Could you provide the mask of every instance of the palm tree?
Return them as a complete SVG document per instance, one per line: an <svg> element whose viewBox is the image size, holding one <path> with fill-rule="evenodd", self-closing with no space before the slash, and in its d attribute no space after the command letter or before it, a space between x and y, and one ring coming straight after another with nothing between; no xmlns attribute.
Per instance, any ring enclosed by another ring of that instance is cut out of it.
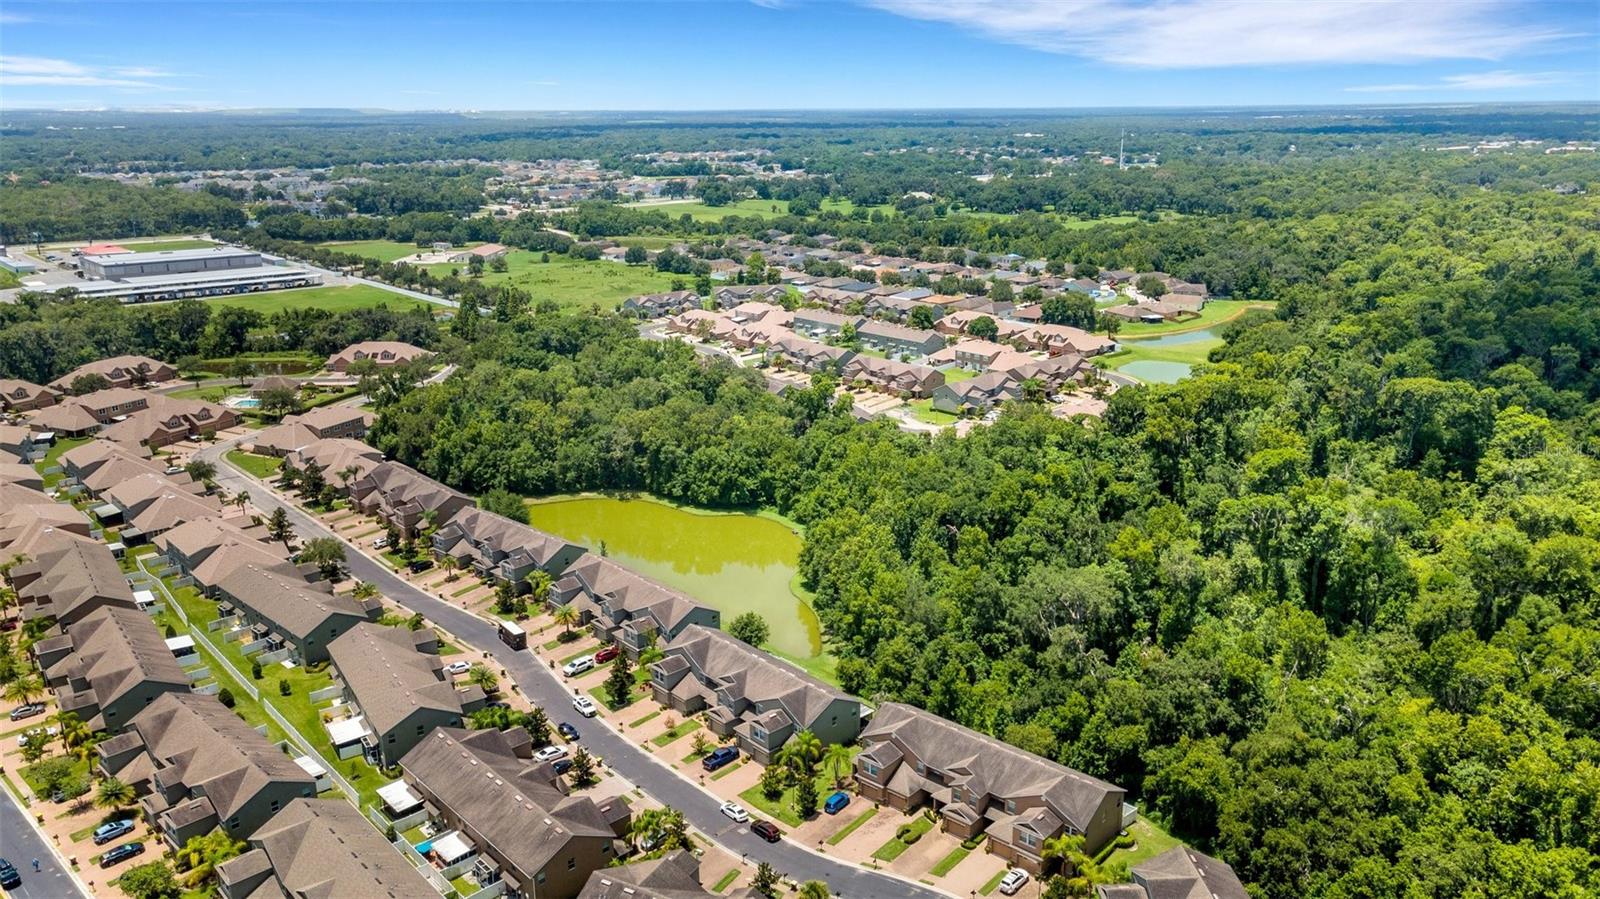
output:
<svg viewBox="0 0 1600 899"><path fill-rule="evenodd" d="M356 466L350 465L338 471L337 474L343 485L346 495L349 492L350 484L354 478L361 471Z"/></svg>
<svg viewBox="0 0 1600 899"><path fill-rule="evenodd" d="M114 776L108 776L100 781L95 798L95 805L103 809L114 810L130 805L136 797L135 791L132 785L126 783Z"/></svg>
<svg viewBox="0 0 1600 899"><path fill-rule="evenodd" d="M571 635L571 625L577 622L578 616L577 610L570 603L557 606L553 613L555 622L563 626L565 635Z"/></svg>
<svg viewBox="0 0 1600 899"><path fill-rule="evenodd" d="M842 744L836 743L828 746L823 757L824 766L832 773L836 789L843 785L843 772L849 769L853 761L850 749Z"/></svg>
<svg viewBox="0 0 1600 899"><path fill-rule="evenodd" d="M58 712L55 716L55 720L60 731L60 735L64 751L70 753L73 748L85 740L89 734L88 730L79 717L74 711Z"/></svg>
<svg viewBox="0 0 1600 899"><path fill-rule="evenodd" d="M214 877L216 866L239 855L247 845L218 829L205 834L193 837L185 843L177 857L181 868L188 869L184 882L189 888L196 889Z"/></svg>
<svg viewBox="0 0 1600 899"><path fill-rule="evenodd" d="M802 730L794 735L785 750L797 777L808 777L823 754L823 743L812 731Z"/></svg>
<svg viewBox="0 0 1600 899"><path fill-rule="evenodd" d="M552 583L552 579L549 573L541 569L534 569L524 580L528 587L529 602L541 607L547 601Z"/></svg>
<svg viewBox="0 0 1600 899"><path fill-rule="evenodd" d="M494 672L482 665L474 665L469 670L467 677L468 682L481 687L486 693L493 692L498 683L498 679Z"/></svg>
<svg viewBox="0 0 1600 899"><path fill-rule="evenodd" d="M251 498L248 492L241 490L233 496L231 502L238 508L240 512L243 512L246 505L250 502Z"/></svg>
<svg viewBox="0 0 1600 899"><path fill-rule="evenodd" d="M20 675L7 684L4 689L4 698L10 702L20 704L28 704L44 693L44 685L38 675L28 672Z"/></svg>
<svg viewBox="0 0 1600 899"><path fill-rule="evenodd" d="M1058 837L1045 841L1041 852L1042 864L1048 870L1054 861L1062 862L1063 876L1067 883L1069 895L1090 895L1095 884L1111 882L1114 878L1084 851L1085 836L1064 834Z"/></svg>
<svg viewBox="0 0 1600 899"><path fill-rule="evenodd" d="M460 563L454 556L445 553L440 555L438 562L440 568L447 572L446 582L453 582L456 578L455 571Z"/></svg>

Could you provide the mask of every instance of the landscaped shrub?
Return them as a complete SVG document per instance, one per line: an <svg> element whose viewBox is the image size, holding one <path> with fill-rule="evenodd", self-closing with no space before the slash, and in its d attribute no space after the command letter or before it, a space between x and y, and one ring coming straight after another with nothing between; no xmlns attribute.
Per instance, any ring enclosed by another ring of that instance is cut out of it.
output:
<svg viewBox="0 0 1600 899"><path fill-rule="evenodd" d="M235 706L235 699L229 688L223 688L218 691L217 697L220 703L224 706L231 709Z"/></svg>

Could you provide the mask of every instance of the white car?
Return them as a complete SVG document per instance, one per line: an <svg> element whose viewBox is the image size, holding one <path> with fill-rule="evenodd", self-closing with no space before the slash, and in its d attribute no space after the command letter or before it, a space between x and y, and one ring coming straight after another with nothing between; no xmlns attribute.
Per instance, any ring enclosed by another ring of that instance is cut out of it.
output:
<svg viewBox="0 0 1600 899"><path fill-rule="evenodd" d="M390 544L386 536L381 536L376 538L372 542L372 547L377 550L385 549Z"/></svg>
<svg viewBox="0 0 1600 899"><path fill-rule="evenodd" d="M1015 895L1030 880L1027 872L1019 868L1011 868L999 883L998 888L1003 895Z"/></svg>
<svg viewBox="0 0 1600 899"><path fill-rule="evenodd" d="M37 727L26 731L17 737L18 746L24 746L34 739L43 739L47 740L58 736L60 732L59 727L54 725L45 727Z"/></svg>
<svg viewBox="0 0 1600 899"><path fill-rule="evenodd" d="M591 670L595 667L595 660L593 655L588 655L575 659L563 666L563 674L569 677L578 674Z"/></svg>
<svg viewBox="0 0 1600 899"><path fill-rule="evenodd" d="M598 713L598 707L594 701L586 696L579 696L574 699L572 704L574 709L587 718L594 718Z"/></svg>
<svg viewBox="0 0 1600 899"><path fill-rule="evenodd" d="M721 813L737 823L744 823L750 820L749 812L741 805L732 801L723 803L720 807Z"/></svg>
<svg viewBox="0 0 1600 899"><path fill-rule="evenodd" d="M567 750L560 746L552 745L540 749L533 757L536 762L551 762L567 755Z"/></svg>
<svg viewBox="0 0 1600 899"><path fill-rule="evenodd" d="M471 663L464 661L457 661L445 666L444 671L450 675L458 675L463 674L469 671L471 667Z"/></svg>

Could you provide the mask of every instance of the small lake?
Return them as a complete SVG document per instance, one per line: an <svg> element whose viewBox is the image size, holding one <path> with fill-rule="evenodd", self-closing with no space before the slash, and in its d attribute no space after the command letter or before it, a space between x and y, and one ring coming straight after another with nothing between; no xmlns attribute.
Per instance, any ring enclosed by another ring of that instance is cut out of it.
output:
<svg viewBox="0 0 1600 899"><path fill-rule="evenodd" d="M1202 330L1192 331L1149 338L1136 338L1132 337L1124 338L1128 343L1135 344L1141 347L1155 349L1179 346L1215 340L1220 341L1220 336L1215 333L1215 329L1208 328Z"/></svg>
<svg viewBox="0 0 1600 899"><path fill-rule="evenodd" d="M1147 338L1121 338L1122 345L1131 350L1144 351L1155 358L1138 358L1117 367L1119 372L1148 383L1174 383L1191 375L1193 363L1180 360L1191 359L1203 361L1213 347L1221 345L1222 341L1213 328L1198 330Z"/></svg>
<svg viewBox="0 0 1600 899"><path fill-rule="evenodd" d="M760 612L771 628L770 646L785 655L803 659L822 655L821 628L816 613L789 588L796 574L801 537L779 522L749 514L702 512L680 508L646 498L626 499L611 496L587 495L536 501L530 508L529 521L533 526L581 544L598 553L604 544L605 556L647 577L683 592L721 611L724 627L744 611Z"/></svg>

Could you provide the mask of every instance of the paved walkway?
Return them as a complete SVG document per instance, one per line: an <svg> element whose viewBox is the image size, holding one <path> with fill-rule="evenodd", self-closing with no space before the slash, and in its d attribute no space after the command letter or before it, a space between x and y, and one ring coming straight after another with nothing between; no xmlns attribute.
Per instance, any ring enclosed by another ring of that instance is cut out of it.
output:
<svg viewBox="0 0 1600 899"><path fill-rule="evenodd" d="M648 792L656 800L683 813L688 822L740 859L769 862L784 876L801 881L825 880L837 896L851 899L930 899L948 894L892 876L840 862L786 840L772 845L751 833L748 824L736 824L719 813L719 799L596 719L578 725L583 744L615 773ZM348 541L344 541L349 549L347 565L354 577L377 585L381 592L402 606L422 614L471 648L493 657L509 671L522 693L559 721L570 708L573 694L531 651L513 651L498 640L492 623L417 588ZM267 513L282 506L300 535L337 536L328 528L225 460L231 442L212 445L196 455L215 464L218 484L229 492L249 491L253 504Z"/></svg>

